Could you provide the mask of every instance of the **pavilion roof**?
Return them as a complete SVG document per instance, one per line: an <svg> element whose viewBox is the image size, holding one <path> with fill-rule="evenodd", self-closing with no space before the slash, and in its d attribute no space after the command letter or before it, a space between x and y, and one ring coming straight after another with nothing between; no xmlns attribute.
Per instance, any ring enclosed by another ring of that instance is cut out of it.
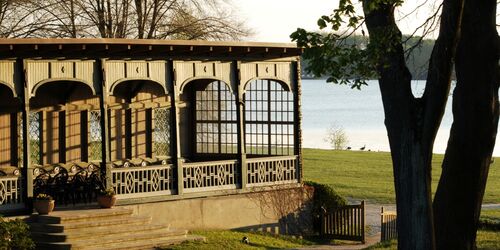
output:
<svg viewBox="0 0 500 250"><path fill-rule="evenodd" d="M128 56L135 57L149 57L154 58L158 57L167 58L187 57L194 58L204 58L208 59L212 58L241 59L272 59L299 56L302 52L302 48L298 48L295 44L291 43L244 42L238 41L211 41L189 40L162 40L140 39L120 39L108 38L104 39L94 38L74 38L70 39L52 38L28 38L18 39L2 38L0 41L0 57L14 57L18 58L29 57L120 57Z"/></svg>

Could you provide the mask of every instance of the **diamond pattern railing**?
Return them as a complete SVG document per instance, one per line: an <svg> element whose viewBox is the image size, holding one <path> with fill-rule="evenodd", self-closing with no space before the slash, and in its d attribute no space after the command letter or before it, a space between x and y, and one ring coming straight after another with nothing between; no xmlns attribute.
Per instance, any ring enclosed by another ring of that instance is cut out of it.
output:
<svg viewBox="0 0 500 250"><path fill-rule="evenodd" d="M217 190L236 189L236 185L238 178L237 169L239 165L237 160L227 160L223 161L202 162L190 163L183 163L183 185L185 193Z"/></svg>
<svg viewBox="0 0 500 250"><path fill-rule="evenodd" d="M251 159L247 159L247 186L251 187L254 186L265 186L282 184L293 183L298 183L297 173L298 175L297 162L297 156L278 156L276 157L257 158Z"/></svg>
<svg viewBox="0 0 500 250"><path fill-rule="evenodd" d="M158 195L172 194L172 190L174 189L174 180L173 169L171 165L158 165L156 166L139 167L119 168L115 168L111 170L112 176L113 187L118 198L130 198L151 196Z"/></svg>
<svg viewBox="0 0 500 250"><path fill-rule="evenodd" d="M0 211L24 207L22 196L22 191L21 178L17 176L2 176L0 179Z"/></svg>

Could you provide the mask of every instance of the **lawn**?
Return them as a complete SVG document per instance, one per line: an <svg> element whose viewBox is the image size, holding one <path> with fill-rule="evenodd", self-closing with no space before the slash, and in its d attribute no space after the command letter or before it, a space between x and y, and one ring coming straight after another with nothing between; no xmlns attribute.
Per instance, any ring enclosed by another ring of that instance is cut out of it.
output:
<svg viewBox="0 0 500 250"><path fill-rule="evenodd" d="M346 197L358 199L363 199L379 203L394 203L395 201L392 166L390 154L386 152L346 151L311 149L303 149L304 167L304 179L332 185L338 193ZM500 203L500 158L497 158L490 168L489 176L484 198L484 203ZM433 194L436 189L441 171L441 164L443 159L443 155L434 155L433 159L432 180L432 184Z"/></svg>
<svg viewBox="0 0 500 250"><path fill-rule="evenodd" d="M481 217L487 218L490 219L496 219L494 218L500 219L500 209L488 209L490 210L483 209L481 212ZM499 222L500 224L500 221Z"/></svg>
<svg viewBox="0 0 500 250"><path fill-rule="evenodd" d="M207 241L203 242L189 242L167 248L168 249L243 249L241 250L250 249L291 249L313 244L313 243L305 240L284 236L270 235L272 234L253 232L245 232L221 230L214 230L210 231L194 231L193 234L205 236ZM249 240L249 244L242 243L242 239L245 235Z"/></svg>
<svg viewBox="0 0 500 250"><path fill-rule="evenodd" d="M487 250L500 249L500 231L478 230L476 241L477 241L476 245L478 250ZM367 250L397 250L397 241L391 241L389 242L382 242L375 245L371 247L367 248Z"/></svg>
<svg viewBox="0 0 500 250"><path fill-rule="evenodd" d="M291 249L305 247L316 244L325 244L326 242L315 239L311 241L284 236L280 236L263 233L244 232L221 230L214 230L210 231L195 231L193 234L201 235L206 237L206 242L189 242L174 246L164 249L173 249L177 250L192 249L208 250L215 249ZM478 249L500 249L500 231L478 230L477 243ZM382 242L367 249L372 250L379 249L382 250L397 249L397 241L392 241L390 242ZM249 239L249 244L242 243L241 240L246 235Z"/></svg>
<svg viewBox="0 0 500 250"><path fill-rule="evenodd" d="M358 199L363 199L380 203L394 203L394 192L391 160L389 153L377 152L342 151L311 149L303 149L304 161L304 179L332 185L342 196ZM206 236L206 242L192 242L174 246L168 249L290 249L302 247L313 244L317 244L317 241L311 241L267 234L246 232L215 230L211 231L195 231L194 234ZM497 159L491 167L484 199L486 203L500 203L500 159ZM478 249L500 249L500 231L479 230L477 239L478 243ZM433 164L433 190L435 190L440 173L440 166L443 156L435 154ZM481 219L497 220L500 216L500 209L493 210L482 210ZM381 243L369 249L396 249L396 241L386 243ZM245 244L240 241L245 236L249 236L250 244Z"/></svg>

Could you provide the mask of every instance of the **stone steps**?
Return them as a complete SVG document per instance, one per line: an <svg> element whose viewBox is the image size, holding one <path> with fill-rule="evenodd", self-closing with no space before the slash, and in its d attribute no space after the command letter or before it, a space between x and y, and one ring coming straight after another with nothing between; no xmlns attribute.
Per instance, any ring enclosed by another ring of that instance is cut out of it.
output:
<svg viewBox="0 0 500 250"><path fill-rule="evenodd" d="M151 224L151 217L144 217L133 215L131 210L120 208L114 208L112 209L91 209L67 211L58 211L54 212L49 215L34 215L29 219L32 237L37 245L37 249L147 249L154 249L155 247L169 245L191 240L204 240L204 237L187 235L187 230L175 229L169 228L169 225Z"/></svg>
<svg viewBox="0 0 500 250"><path fill-rule="evenodd" d="M122 218L118 219L110 218L109 220L87 221L82 221L70 223L60 224L41 223L35 222L31 223L31 227L33 232L50 232L54 233L61 232L66 232L74 230L84 230L105 229L111 226L120 225L126 225L130 226L146 224L151 222L151 217L131 217L129 218Z"/></svg>
<svg viewBox="0 0 500 250"><path fill-rule="evenodd" d="M116 235L120 235L124 236L132 234L137 231L145 231L150 232L165 231L169 232L169 226L161 225L148 224L142 225L143 224L133 225L134 231L131 232L130 225L114 225L106 227L98 228L91 230L67 230L62 232L50 233L37 231L33 231L31 234L32 238L36 240L48 242L60 242L69 240L73 241L81 239L87 239L90 237L99 236ZM185 234L187 233L184 229L181 233Z"/></svg>
<svg viewBox="0 0 500 250"><path fill-rule="evenodd" d="M92 217L92 221L96 221L107 220L110 218L129 218L132 214L132 210L120 208L114 208L112 209L86 209L84 213L75 213L75 210L61 211L54 212L49 215L33 215L34 219L40 223L51 224L73 223L80 222L88 221L90 213Z"/></svg>

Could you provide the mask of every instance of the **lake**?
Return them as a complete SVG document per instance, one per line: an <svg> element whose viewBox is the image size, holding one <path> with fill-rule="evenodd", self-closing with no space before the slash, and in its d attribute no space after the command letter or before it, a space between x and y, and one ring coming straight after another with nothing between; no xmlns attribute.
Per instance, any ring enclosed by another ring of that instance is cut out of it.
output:
<svg viewBox="0 0 500 250"><path fill-rule="evenodd" d="M343 128L347 135L349 140L348 144L354 151L366 145L366 150L377 151L389 151L389 145L386 130L384 124L384 115L380 92L377 81L368 81L369 86L364 86L362 90L352 89L348 86L328 83L323 79L302 79L303 147L310 148L331 148L329 144L324 141L328 128L334 124ZM434 149L434 153L444 153L445 151L453 118L452 119L451 106L452 96L450 96L442 123L435 142ZM420 97L425 86L425 81L412 81L412 88L415 95ZM499 146L494 149L494 156L500 156ZM500 143L498 136L497 138L496 145Z"/></svg>

